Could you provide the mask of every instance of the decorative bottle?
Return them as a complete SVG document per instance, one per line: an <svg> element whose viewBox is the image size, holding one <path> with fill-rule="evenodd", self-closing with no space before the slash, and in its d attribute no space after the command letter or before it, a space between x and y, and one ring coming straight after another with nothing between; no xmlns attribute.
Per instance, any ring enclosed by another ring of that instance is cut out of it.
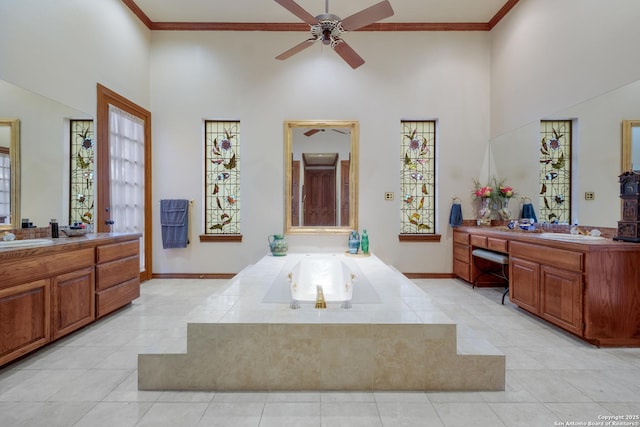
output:
<svg viewBox="0 0 640 427"><path fill-rule="evenodd" d="M348 243L349 249L349 253L352 254L357 254L360 246L360 236L358 232L354 230L350 232Z"/></svg>
<svg viewBox="0 0 640 427"><path fill-rule="evenodd" d="M364 228L363 231L361 238L361 245L362 251L365 255L369 253L369 239L366 228L365 230Z"/></svg>

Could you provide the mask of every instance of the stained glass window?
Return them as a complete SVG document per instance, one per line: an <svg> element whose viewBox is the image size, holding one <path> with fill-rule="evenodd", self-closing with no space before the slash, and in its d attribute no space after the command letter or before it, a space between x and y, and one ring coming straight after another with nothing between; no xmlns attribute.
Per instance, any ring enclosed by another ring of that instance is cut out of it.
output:
<svg viewBox="0 0 640 427"><path fill-rule="evenodd" d="M240 234L240 121L205 121L205 234Z"/></svg>
<svg viewBox="0 0 640 427"><path fill-rule="evenodd" d="M539 183L540 187L539 202L540 221L545 221L551 223L569 223L571 219L571 170L572 120L542 120L541 125L540 156L540 168Z"/></svg>
<svg viewBox="0 0 640 427"><path fill-rule="evenodd" d="M402 199L401 216L401 234L435 234L435 153L436 125L435 121L401 121L401 133L400 137L401 143L401 195Z"/></svg>
<svg viewBox="0 0 640 427"><path fill-rule="evenodd" d="M94 126L93 120L70 120L70 152L71 156L70 167L70 197L69 224L79 223L83 223L88 225L93 224L94 210Z"/></svg>

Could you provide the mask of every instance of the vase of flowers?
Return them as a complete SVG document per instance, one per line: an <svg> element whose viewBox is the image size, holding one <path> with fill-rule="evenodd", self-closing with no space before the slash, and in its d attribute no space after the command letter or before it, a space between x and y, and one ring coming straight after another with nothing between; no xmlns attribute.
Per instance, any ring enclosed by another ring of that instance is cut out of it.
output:
<svg viewBox="0 0 640 427"><path fill-rule="evenodd" d="M498 215L501 220L507 220L511 219L511 212L509 208L509 202L510 198L500 198L498 202L499 202L499 206L497 212Z"/></svg>
<svg viewBox="0 0 640 427"><path fill-rule="evenodd" d="M483 224L490 223L491 212L491 208L490 203L494 193L493 187L489 185L480 185L478 181L475 181L475 189L473 194L477 201L478 205L477 216L478 224Z"/></svg>
<svg viewBox="0 0 640 427"><path fill-rule="evenodd" d="M497 213L498 217L502 220L511 220L511 212L509 208L509 201L515 194L512 187L504 185L502 182L496 182L495 185L498 190L496 195L497 197Z"/></svg>

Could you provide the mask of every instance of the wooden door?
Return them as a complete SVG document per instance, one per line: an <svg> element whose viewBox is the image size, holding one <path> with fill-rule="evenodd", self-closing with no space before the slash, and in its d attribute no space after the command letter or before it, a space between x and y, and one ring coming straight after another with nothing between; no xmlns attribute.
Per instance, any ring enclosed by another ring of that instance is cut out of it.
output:
<svg viewBox="0 0 640 427"><path fill-rule="evenodd" d="M303 207L304 217L304 226L336 226L336 173L335 168L305 168Z"/></svg>
<svg viewBox="0 0 640 427"><path fill-rule="evenodd" d="M565 329L578 335L582 335L582 274L560 269L554 267L543 265L540 272L541 278L540 315L545 319Z"/></svg>
<svg viewBox="0 0 640 427"><path fill-rule="evenodd" d="M509 288L510 292L509 297L513 303L535 314L539 314L540 299L539 284L539 273L540 267L538 263L511 257L510 270L510 283Z"/></svg>
<svg viewBox="0 0 640 427"><path fill-rule="evenodd" d="M346 226L350 223L349 220L350 210L349 212L350 204L350 160L343 160L340 162L341 172L341 186L340 203L341 207L340 212L340 226Z"/></svg>
<svg viewBox="0 0 640 427"><path fill-rule="evenodd" d="M151 198L152 192L151 167L151 113L147 110L103 86L98 83L97 88L97 134L98 138L97 163L98 177L97 181L98 205L96 209L96 231L100 232L123 231L120 224L114 225L111 210L112 205L110 183L112 178L110 174L112 161L110 142L111 138L109 106L113 106L135 117L143 122L144 136L144 162L143 195L141 200L128 200L135 208L143 211L142 224L136 224L142 235L140 257L141 261L140 272L140 280L151 279L152 273L152 205Z"/></svg>

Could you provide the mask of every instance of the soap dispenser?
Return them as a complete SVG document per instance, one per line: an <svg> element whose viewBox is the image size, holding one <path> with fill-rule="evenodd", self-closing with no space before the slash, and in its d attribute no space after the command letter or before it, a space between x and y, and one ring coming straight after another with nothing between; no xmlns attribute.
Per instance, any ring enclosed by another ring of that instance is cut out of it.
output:
<svg viewBox="0 0 640 427"><path fill-rule="evenodd" d="M59 230L58 226L57 219L51 219L50 223L51 233L51 237L54 238L58 238L59 236Z"/></svg>

